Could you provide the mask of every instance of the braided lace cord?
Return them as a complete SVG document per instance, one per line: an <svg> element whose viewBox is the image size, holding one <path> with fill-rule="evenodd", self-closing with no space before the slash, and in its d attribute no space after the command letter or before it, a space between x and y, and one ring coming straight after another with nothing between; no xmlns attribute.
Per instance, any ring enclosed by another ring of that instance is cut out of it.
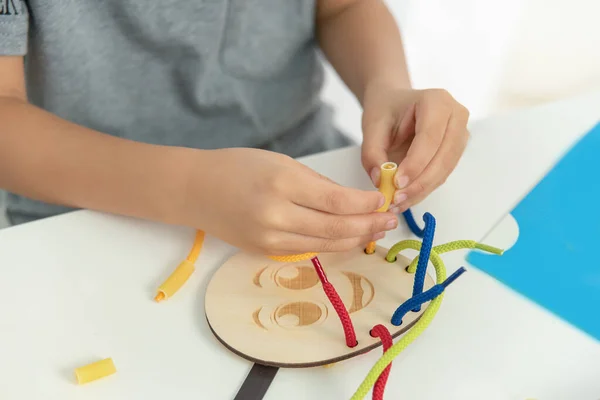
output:
<svg viewBox="0 0 600 400"><path fill-rule="evenodd" d="M393 340L391 335L388 329L384 325L378 324L370 332L371 336L381 338L384 354L393 344ZM391 368L391 364L386 367L382 373L378 378L374 386L372 400L383 400L384 391L389 375Z"/></svg>
<svg viewBox="0 0 600 400"><path fill-rule="evenodd" d="M446 280L446 269L440 255L446 252L465 249L477 249L491 253L501 255L503 251L497 248L469 240L459 240L436 246L432 246L435 227L435 219L429 212L424 215L425 226L424 230L418 227L411 212L407 210L403 215L411 231L418 237L423 238L423 242L415 240L404 240L391 247L386 256L387 261L394 262L401 251L411 249L421 252L407 267L408 273L415 273L415 278L412 297L398 307L392 318L392 324L400 325L405 314L410 311L420 311L421 305L429 301L429 305L414 326L395 344L386 328L379 324L371 331L372 335L381 338L384 351L383 356L377 361L350 400L362 400L373 387L373 400L382 400L385 387L390 371L392 361L427 329L439 310L444 296L444 289L464 271L464 267L458 270ZM317 253L306 253L293 255L270 256L271 259L282 262L296 262L310 259L312 262L323 285L323 289L335 310L343 327L347 345L352 348L357 344L354 328L348 312L332 284L329 283L317 257ZM429 260L434 265L436 279L436 285L427 291L423 292L424 283L427 267Z"/></svg>
<svg viewBox="0 0 600 400"><path fill-rule="evenodd" d="M351 400L362 400L373 387L379 377L398 355L403 351L425 331L432 321L439 310L445 293L441 290L438 295L432 299L430 303L414 326L390 348L384 354L374 365L370 371L351 398ZM472 241L465 240L461 240L433 247L430 253L430 260L434 266L436 278L436 285L446 286L451 280L445 283L446 277L446 268L437 250L439 249L441 253L455 250L476 248L488 252L496 254L502 254L502 250ZM398 254L403 250L410 249L420 251L422 246L421 242L414 240L404 240L391 247L386 257L389 262L394 262ZM410 265L416 265L418 260L415 258ZM409 267L409 272L415 272L416 268L411 271Z"/></svg>
<svg viewBox="0 0 600 400"><path fill-rule="evenodd" d="M339 318L343 328L347 346L350 347L354 347L358 344L353 324L346 308L334 287L328 280L324 271L317 257L312 257L311 261L322 284L325 293L336 312Z"/></svg>

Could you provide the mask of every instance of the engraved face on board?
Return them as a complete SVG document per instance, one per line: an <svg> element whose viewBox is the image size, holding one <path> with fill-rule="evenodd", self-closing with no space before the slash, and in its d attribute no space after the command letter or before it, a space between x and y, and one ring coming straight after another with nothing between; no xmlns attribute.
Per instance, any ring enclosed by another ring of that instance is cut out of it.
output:
<svg viewBox="0 0 600 400"><path fill-rule="evenodd" d="M285 293L282 293L282 303L275 306L260 305L252 314L252 319L257 326L265 330L272 329L276 326L288 329L304 329L309 326L321 323L332 316L335 318L335 311L328 301L318 301L314 298L324 297L320 280L313 266L308 261L308 265L304 262L281 264L271 264L259 269L254 276L253 283L258 288L279 288L282 292L289 291L306 294L305 299L288 299ZM328 280L337 282L339 287L343 285L349 288L340 288L341 292L349 296L341 299L347 305L348 312L352 314L363 309L372 301L375 293L374 286L365 276L349 271L332 270Z"/></svg>
<svg viewBox="0 0 600 400"><path fill-rule="evenodd" d="M399 255L397 262L390 263L385 260L386 249L377 248L376 253L368 256L361 248L346 253L322 254L319 258L329 281L335 288L349 313L355 328L358 344L355 348L346 347L343 330L338 316L326 295L310 260L292 263L277 262L265 257L240 253L235 255L216 271L207 288L205 309L208 322L216 337L231 350L248 359L270 365L293 366L306 366L326 364L336 360L352 357L378 345L380 340L370 336L369 332L376 324L385 324L393 335L408 328L422 313L409 313L398 328L390 324L391 317L398 306L412 295L413 275L404 271L410 260ZM432 286L433 281L429 277L424 285L426 289Z"/></svg>

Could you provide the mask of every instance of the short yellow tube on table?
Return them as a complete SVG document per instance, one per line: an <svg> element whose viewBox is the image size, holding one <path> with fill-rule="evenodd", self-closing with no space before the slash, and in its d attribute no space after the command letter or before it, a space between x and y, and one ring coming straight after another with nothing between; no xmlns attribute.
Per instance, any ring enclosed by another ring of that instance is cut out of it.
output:
<svg viewBox="0 0 600 400"><path fill-rule="evenodd" d="M94 381L108 376L116 373L116 368L112 359L107 357L106 359L95 362L82 367L76 368L75 373L79 385Z"/></svg>
<svg viewBox="0 0 600 400"><path fill-rule="evenodd" d="M382 163L381 168L379 190L385 197L385 203L376 211L381 212L385 212L388 210L393 198L395 192L394 177L398 167L396 163L391 162L387 162L383 164ZM376 244L374 241L369 243L365 249L366 254L372 254L375 252Z"/></svg>
<svg viewBox="0 0 600 400"><path fill-rule="evenodd" d="M186 259L182 262L178 266L167 279L158 289L158 292L155 298L155 301L159 302L172 296L178 291L189 278L195 270L195 263L201 250L205 237L205 233L201 230L197 230L193 246Z"/></svg>
<svg viewBox="0 0 600 400"><path fill-rule="evenodd" d="M176 293L183 285L189 278L194 271L195 267L193 263L185 259L173 272L165 282L161 284L158 289L158 293L155 299L156 301L160 301L164 299L167 299Z"/></svg>

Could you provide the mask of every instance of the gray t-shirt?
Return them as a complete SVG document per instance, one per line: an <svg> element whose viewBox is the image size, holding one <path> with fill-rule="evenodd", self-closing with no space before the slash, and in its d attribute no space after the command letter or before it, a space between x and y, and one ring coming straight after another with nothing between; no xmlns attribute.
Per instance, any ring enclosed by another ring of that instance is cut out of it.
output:
<svg viewBox="0 0 600 400"><path fill-rule="evenodd" d="M105 133L142 142L210 149L229 147L256 147L280 152L296 157L348 145L349 141L333 128L331 110L322 103L319 96L323 80L323 70L315 38L315 3L307 0L0 0L0 55L25 55L27 89L30 102L63 118ZM15 224L63 212L69 210L9 194L7 205L8 218Z"/></svg>

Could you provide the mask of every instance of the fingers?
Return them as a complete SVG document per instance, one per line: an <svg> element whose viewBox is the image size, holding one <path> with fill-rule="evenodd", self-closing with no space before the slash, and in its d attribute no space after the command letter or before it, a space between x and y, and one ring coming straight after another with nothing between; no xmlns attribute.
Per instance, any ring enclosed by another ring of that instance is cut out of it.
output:
<svg viewBox="0 0 600 400"><path fill-rule="evenodd" d="M300 254L310 252L324 253L335 252L345 252L359 247L363 247L371 241L381 240L384 237L384 233L353 238L341 239L325 239L309 237L294 233L284 233L277 234L277 240L271 244L270 249L261 249L271 255L277 255Z"/></svg>
<svg viewBox="0 0 600 400"><path fill-rule="evenodd" d="M258 250L270 255L293 254L308 252L324 252L345 251L353 248L384 237L386 231L394 230L398 224L398 217L391 213L373 213L362 215L339 215L329 214L291 204L279 209L272 209L260 217L260 228L252 239L258 246Z"/></svg>
<svg viewBox="0 0 600 400"><path fill-rule="evenodd" d="M254 239L260 250L272 255L309 252L322 252L345 251L383 236L385 232L396 228L398 224L398 217L391 213L382 213L376 212L385 201L384 195L377 191L365 191L341 186L309 170L303 170L274 185L278 185L278 191L287 201L257 211L260 228Z"/></svg>
<svg viewBox="0 0 600 400"><path fill-rule="evenodd" d="M286 218L282 218L279 227L284 231L296 233L307 236L316 238L337 240L354 238L373 235L378 233L392 230L396 228L398 224L398 220L397 216L391 213L374 213L355 215L340 215L330 214L295 206L291 206L295 208L289 211Z"/></svg>
<svg viewBox="0 0 600 400"><path fill-rule="evenodd" d="M404 160L400 163L396 177L396 185L399 190L403 189L417 180L435 156L444 139L449 119L452 112L452 98L447 99L437 91L425 91L422 100L417 106L415 112L416 116L415 135L411 145Z"/></svg>
<svg viewBox="0 0 600 400"><path fill-rule="evenodd" d="M331 214L342 215L350 215L372 213L383 205L385 201L384 195L376 191L366 191L342 186L313 174L302 174L297 176L297 181L290 184L290 199L297 205Z"/></svg>
<svg viewBox="0 0 600 400"><path fill-rule="evenodd" d="M455 168L461 157L468 142L469 134L465 127L466 127L468 119L468 112L464 109L457 108L451 115L448 123L448 127L441 145L432 160L421 175L405 189L399 191L396 195L396 199L400 198L401 201L397 202L393 211L402 212L425 199L431 192L444 183Z"/></svg>

